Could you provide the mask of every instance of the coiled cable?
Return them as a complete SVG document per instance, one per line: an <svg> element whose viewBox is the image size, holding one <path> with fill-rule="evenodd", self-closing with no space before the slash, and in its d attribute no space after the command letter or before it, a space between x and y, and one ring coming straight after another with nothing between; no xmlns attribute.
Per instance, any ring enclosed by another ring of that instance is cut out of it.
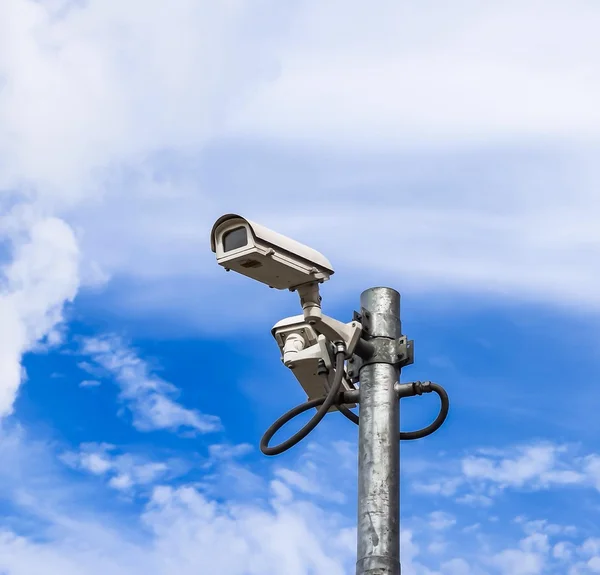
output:
<svg viewBox="0 0 600 575"><path fill-rule="evenodd" d="M326 396L308 401L293 408L278 419L270 426L261 439L260 448L263 454L270 456L281 454L295 445L307 436L322 420L333 405L340 401L339 393L345 372L344 363L347 349L342 344L338 344L335 357L335 374L331 385ZM275 433L296 416L314 407L319 407L316 414L296 433L278 445L272 447L268 445Z"/></svg>
<svg viewBox="0 0 600 575"><path fill-rule="evenodd" d="M424 393L435 392L440 399L441 404L438 415L434 421L426 427L415 431L399 432L399 440L414 440L423 438L432 434L440 428L446 420L449 410L449 398L447 392L441 385L431 382L413 382L414 395L420 395ZM342 405L337 405L338 410L348 419L359 426L360 417L348 408ZM328 373L325 377L325 386L328 391L331 388Z"/></svg>
<svg viewBox="0 0 600 575"><path fill-rule="evenodd" d="M263 454L270 456L278 455L286 451L298 443L314 430L333 405L348 419L358 425L360 421L359 416L342 404L343 396L340 389L345 376L344 362L346 353L343 344L338 344L335 357L335 368L333 372L323 372L325 386L327 393L324 397L312 399L293 408L276 420L266 431L260 441L260 448ZM429 425L419 430L405 432L399 431L399 440L414 440L423 438L432 434L440 428L446 419L449 411L449 400L448 395L444 388L438 384L431 382L412 382L412 395L420 395L424 393L435 392L440 399L441 405L437 418ZM316 414L297 432L288 439L278 445L270 447L269 442L278 431L287 423L297 416L313 408L318 408Z"/></svg>

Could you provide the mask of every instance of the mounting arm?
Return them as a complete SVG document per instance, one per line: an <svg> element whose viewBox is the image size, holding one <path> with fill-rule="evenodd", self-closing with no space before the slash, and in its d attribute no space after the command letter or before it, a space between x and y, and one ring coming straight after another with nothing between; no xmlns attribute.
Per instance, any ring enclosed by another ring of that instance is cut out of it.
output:
<svg viewBox="0 0 600 575"><path fill-rule="evenodd" d="M304 316L306 322L313 327L316 332L323 335L332 343L342 342L345 344L348 358L352 356L361 337L362 327L361 323L357 321L353 321L347 324L323 314L321 307L321 299L319 291L319 284L316 282L311 282L294 288L299 294Z"/></svg>

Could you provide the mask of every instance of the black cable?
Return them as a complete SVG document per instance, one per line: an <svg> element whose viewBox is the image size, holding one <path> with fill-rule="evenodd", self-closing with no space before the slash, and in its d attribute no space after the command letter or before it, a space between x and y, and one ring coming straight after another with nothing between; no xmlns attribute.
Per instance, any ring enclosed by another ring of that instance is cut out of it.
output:
<svg viewBox="0 0 600 575"><path fill-rule="evenodd" d="M344 368L344 364L346 352L345 348L336 352L336 362L335 375L331 386L326 396L308 401L295 407L282 416L270 426L261 439L260 446L262 453L268 456L272 456L280 454L286 451L295 445L307 436L322 420L333 405L340 401L339 392L345 372ZM305 426L292 436L277 446L269 447L268 443L279 429L296 416L316 406L320 406L316 413Z"/></svg>
<svg viewBox="0 0 600 575"><path fill-rule="evenodd" d="M341 404L336 404L337 409L349 420L357 425L359 424L359 416L354 413L348 408ZM326 372L322 375L324 375L324 386L327 392L331 389L330 376L330 372Z"/></svg>
<svg viewBox="0 0 600 575"><path fill-rule="evenodd" d="M337 409L349 420L357 425L359 424L359 416L343 405L337 405Z"/></svg>
<svg viewBox="0 0 600 575"><path fill-rule="evenodd" d="M427 384L419 384L422 391L418 395L433 391L440 397L441 405L438 415L432 424L422 429L415 431L404 432L400 431L399 436L400 440L414 440L423 438L430 435L439 429L447 417L449 410L449 398L447 393L443 387L438 384L431 382L427 382ZM359 425L360 417L341 404L336 407L345 417L357 425ZM329 379L325 377L325 389L330 389Z"/></svg>
<svg viewBox="0 0 600 575"><path fill-rule="evenodd" d="M330 384L329 374L325 373L325 387L328 395L310 400L293 408L278 419L270 426L261 439L260 446L262 453L268 456L278 455L286 451L304 439L320 422L325 416L331 407L335 405L340 412L348 419L358 425L360 420L359 416L343 405L343 394L340 390L345 374L344 366L345 350L341 350L336 353L336 367ZM446 419L449 411L449 400L448 395L444 388L436 383L428 382L424 384L418 382L412 385L418 386L417 395L434 391L439 397L441 402L440 411L432 424L420 430L407 432L399 432L399 440L416 440L430 435L439 429ZM296 416L318 406L317 413L311 418L307 424L291 437L277 446L269 447L268 443L279 430Z"/></svg>
<svg viewBox="0 0 600 575"><path fill-rule="evenodd" d="M433 391L439 396L441 403L439 414L432 424L418 431L404 432L399 432L400 440L416 440L430 435L439 429L444 422L448 414L449 408L449 400L448 395L444 388L438 384L430 382L428 382L428 386L430 389L425 388L424 391Z"/></svg>

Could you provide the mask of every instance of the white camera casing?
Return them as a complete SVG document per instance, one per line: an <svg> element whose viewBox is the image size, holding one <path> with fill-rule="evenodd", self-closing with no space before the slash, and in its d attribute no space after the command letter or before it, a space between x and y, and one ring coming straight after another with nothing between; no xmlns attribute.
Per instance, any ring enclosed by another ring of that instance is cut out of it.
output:
<svg viewBox="0 0 600 575"><path fill-rule="evenodd" d="M282 319L272 329L272 333L280 349L282 362L290 369L304 390L309 400L321 397L326 393L324 385L324 376L318 373L320 359L324 362L326 368L330 371L334 368L333 347L323 335L318 335L312 327L305 322L303 314ZM342 382L341 391L350 391L356 389L345 377ZM336 407L332 407L330 411L335 411ZM346 407L353 407L353 404Z"/></svg>
<svg viewBox="0 0 600 575"><path fill-rule="evenodd" d="M226 214L216 221L211 232L211 249L216 255L217 263L227 270L232 270L277 289L294 289L301 285L314 282L320 283L328 280L334 272L332 265L321 253L298 242L235 214Z"/></svg>

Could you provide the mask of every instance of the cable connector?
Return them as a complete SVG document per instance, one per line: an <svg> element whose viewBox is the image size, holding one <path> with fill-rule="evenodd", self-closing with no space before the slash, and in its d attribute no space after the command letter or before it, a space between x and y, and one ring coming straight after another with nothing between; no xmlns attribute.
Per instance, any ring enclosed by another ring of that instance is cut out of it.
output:
<svg viewBox="0 0 600 575"><path fill-rule="evenodd" d="M328 368L324 360L320 359L318 362L317 373L318 376L323 377L328 375L330 370Z"/></svg>
<svg viewBox="0 0 600 575"><path fill-rule="evenodd" d="M419 381L412 383L414 391L416 395L421 395L424 393L431 393L433 390L431 386L432 386L432 382L430 381L423 382Z"/></svg>
<svg viewBox="0 0 600 575"><path fill-rule="evenodd" d="M335 349L335 353L344 353L346 356L347 351L347 347L345 343L346 342L340 341L334 343Z"/></svg>

